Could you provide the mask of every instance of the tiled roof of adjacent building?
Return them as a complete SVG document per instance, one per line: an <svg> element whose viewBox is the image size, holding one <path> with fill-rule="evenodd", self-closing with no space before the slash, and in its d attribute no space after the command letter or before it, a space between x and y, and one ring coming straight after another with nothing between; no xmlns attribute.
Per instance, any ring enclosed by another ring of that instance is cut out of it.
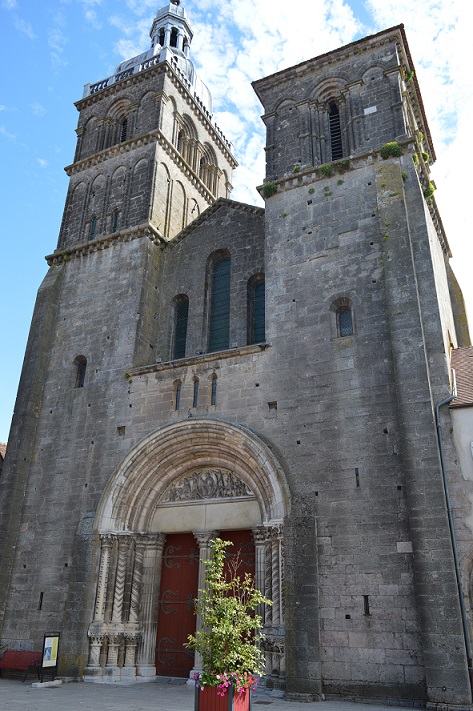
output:
<svg viewBox="0 0 473 711"><path fill-rule="evenodd" d="M460 407L473 406L473 347L458 348L452 351L451 366L455 370L458 396L452 402L450 407Z"/></svg>
<svg viewBox="0 0 473 711"><path fill-rule="evenodd" d="M6 451L6 444L2 443L0 443L0 456L4 459Z"/></svg>

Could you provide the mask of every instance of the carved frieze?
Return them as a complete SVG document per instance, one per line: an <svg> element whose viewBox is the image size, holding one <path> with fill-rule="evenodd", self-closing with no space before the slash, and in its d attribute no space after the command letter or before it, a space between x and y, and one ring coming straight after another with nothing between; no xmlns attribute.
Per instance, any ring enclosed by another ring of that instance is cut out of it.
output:
<svg viewBox="0 0 473 711"><path fill-rule="evenodd" d="M187 474L176 481L168 488L161 499L161 503L188 502L215 499L244 498L254 498L254 494L249 487L231 472L223 469L204 469Z"/></svg>

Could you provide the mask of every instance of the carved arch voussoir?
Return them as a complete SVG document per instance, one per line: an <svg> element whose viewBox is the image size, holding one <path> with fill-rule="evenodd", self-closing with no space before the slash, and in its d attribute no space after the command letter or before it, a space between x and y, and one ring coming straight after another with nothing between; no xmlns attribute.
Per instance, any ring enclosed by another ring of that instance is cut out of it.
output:
<svg viewBox="0 0 473 711"><path fill-rule="evenodd" d="M288 512L289 494L285 475L281 465L267 445L251 431L236 424L210 418L193 418L166 425L148 436L129 453L117 468L104 492L96 516L95 527L100 531L148 531L157 504L163 499L173 483L198 470L227 470L253 493L260 507L263 522L281 521Z"/></svg>

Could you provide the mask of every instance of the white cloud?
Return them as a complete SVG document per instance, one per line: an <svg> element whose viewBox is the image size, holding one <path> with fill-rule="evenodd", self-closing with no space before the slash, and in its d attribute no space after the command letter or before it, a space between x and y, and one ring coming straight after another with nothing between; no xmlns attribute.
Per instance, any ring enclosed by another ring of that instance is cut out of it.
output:
<svg viewBox="0 0 473 711"><path fill-rule="evenodd" d="M161 5L154 0L126 0L126 5L134 12L138 15L142 15L146 12L151 9L155 12Z"/></svg>
<svg viewBox="0 0 473 711"><path fill-rule="evenodd" d="M32 25L19 17L15 16L13 21L16 29L22 34L23 34L30 39L35 39L36 35L33 30Z"/></svg>
<svg viewBox="0 0 473 711"><path fill-rule="evenodd" d="M17 0L2 0L2 7L3 7L8 10L11 10L16 8L17 6Z"/></svg>
<svg viewBox="0 0 473 711"><path fill-rule="evenodd" d="M84 16L86 20L89 24L91 24L94 29L101 29L102 25L98 19L97 13L93 10L87 9L89 10L84 10Z"/></svg>
<svg viewBox="0 0 473 711"><path fill-rule="evenodd" d="M8 131L7 130L4 126L0 126L0 135L2 135L6 137L7 139L12 140L16 140L16 136Z"/></svg>
<svg viewBox="0 0 473 711"><path fill-rule="evenodd" d="M48 162L46 159L38 158L37 157L37 161L39 165L43 168L47 167L48 166Z"/></svg>
<svg viewBox="0 0 473 711"><path fill-rule="evenodd" d="M38 117L40 117L44 116L47 112L46 108L41 104L38 102L34 102L36 103L30 104L30 108L32 109L34 115Z"/></svg>
<svg viewBox="0 0 473 711"><path fill-rule="evenodd" d="M134 27L135 39L122 39L115 43L114 49L121 59L129 59L149 49L150 45L149 31L150 27L150 22L147 20L140 20ZM120 25L122 21L119 17L115 16L110 18L110 22L121 29ZM125 30L125 34L128 34Z"/></svg>
<svg viewBox="0 0 473 711"><path fill-rule="evenodd" d="M57 70L68 64L67 60L64 56L65 49L69 41L69 39L64 30L66 24L65 17L61 10L54 15L54 22L48 33L48 44L50 51L51 62L54 69Z"/></svg>

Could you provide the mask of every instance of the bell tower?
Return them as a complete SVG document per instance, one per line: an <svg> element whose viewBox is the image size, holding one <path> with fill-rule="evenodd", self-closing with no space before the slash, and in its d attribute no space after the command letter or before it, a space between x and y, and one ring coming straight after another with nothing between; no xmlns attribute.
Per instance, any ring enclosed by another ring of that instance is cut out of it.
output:
<svg viewBox="0 0 473 711"><path fill-rule="evenodd" d="M189 54L193 35L187 14L178 2L173 2L158 11L150 32L151 46L149 50L118 65L114 74L98 82L85 85L83 98L75 104L79 112L77 148L74 163L66 168L70 183L58 247L67 249L106 238L110 235L146 226L157 240L168 241L219 197L229 197L232 171L237 164L232 154L232 147L213 120L211 95L199 77Z"/></svg>

